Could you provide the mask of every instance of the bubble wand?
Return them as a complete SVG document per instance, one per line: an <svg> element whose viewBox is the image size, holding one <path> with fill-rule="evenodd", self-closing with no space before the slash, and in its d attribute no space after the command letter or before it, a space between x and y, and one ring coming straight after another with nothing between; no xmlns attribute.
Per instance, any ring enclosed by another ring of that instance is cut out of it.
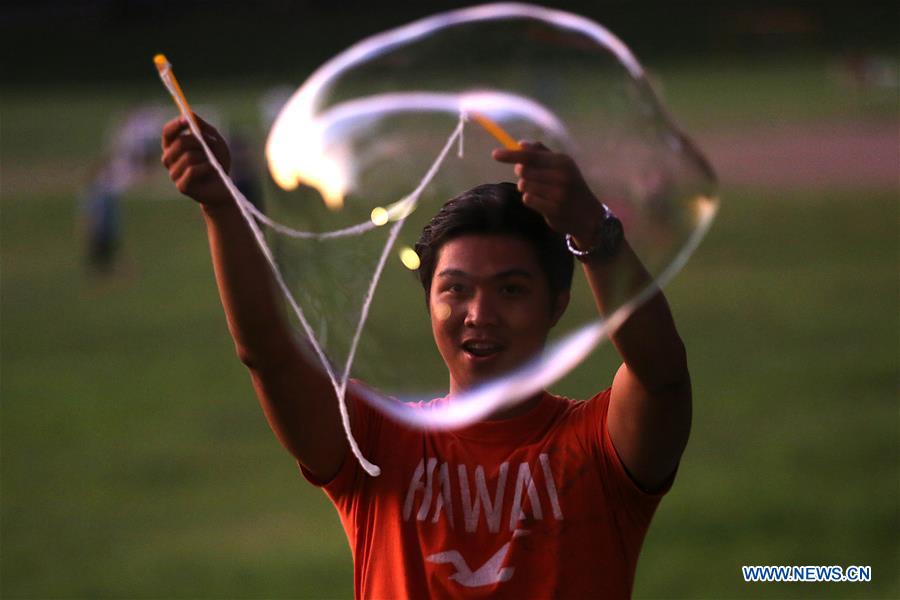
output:
<svg viewBox="0 0 900 600"><path fill-rule="evenodd" d="M352 452L357 458L362 466L370 475L377 476L381 469L364 458L350 430L349 417L344 400L345 387L339 383L333 370L328 367L328 361L320 345L314 342L315 338L312 329L292 295L281 273L277 267L274 257L265 242L263 234L250 212L252 205L244 196L229 177L206 142L181 88L176 79L171 65L163 54L157 54L153 59L161 80L167 89L193 134L201 145L210 163L214 168L229 191L271 269L274 279L288 300L289 304L297 316L306 334L313 343L313 348L320 360L338 396L342 422Z"/></svg>
<svg viewBox="0 0 900 600"><path fill-rule="evenodd" d="M191 119L193 113L175 76L170 63L164 54L155 54L153 60L160 77L172 96L182 115L186 119Z"/></svg>
<svg viewBox="0 0 900 600"><path fill-rule="evenodd" d="M176 79L171 65L163 54L158 54L153 59L161 79L181 113L191 132L200 143L208 159L229 191L271 269L271 273L295 314L337 395L342 424L351 451L365 471L372 476L378 476L382 470L364 457L352 433L346 401L346 394L353 354L368 313L374 291L390 250L393 246L407 213L402 215L391 229L388 241L382 253L364 302L349 358L339 380L301 308L290 291L254 216L266 217L261 213L253 213L253 206L237 188L222 167L207 143ZM415 190L402 201L414 206L419 197L434 177L455 142L462 134L464 121L461 115L459 123L447 141L434 162ZM355 232L359 227L348 228Z"/></svg>
<svg viewBox="0 0 900 600"><path fill-rule="evenodd" d="M521 145L517 142L497 123L485 115L477 112L471 112L470 115L483 129L498 141L508 150L521 150Z"/></svg>

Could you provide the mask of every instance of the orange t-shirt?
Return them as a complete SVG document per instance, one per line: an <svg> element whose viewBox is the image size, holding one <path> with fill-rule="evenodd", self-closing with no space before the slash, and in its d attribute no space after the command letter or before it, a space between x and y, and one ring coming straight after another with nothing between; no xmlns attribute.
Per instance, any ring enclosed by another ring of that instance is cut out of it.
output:
<svg viewBox="0 0 900 600"><path fill-rule="evenodd" d="M353 553L355 595L359 598L629 598L638 555L655 508L670 484L657 494L644 493L626 473L607 432L606 421L610 389L583 403L545 393L539 404L524 415L506 420L481 422L455 431L416 430L393 422L362 402L353 402L354 431L365 456L383 469L379 477L369 477L349 453L336 477L324 485L304 471L311 483L322 485L338 511ZM447 400L442 399L418 406L423 410Z"/></svg>

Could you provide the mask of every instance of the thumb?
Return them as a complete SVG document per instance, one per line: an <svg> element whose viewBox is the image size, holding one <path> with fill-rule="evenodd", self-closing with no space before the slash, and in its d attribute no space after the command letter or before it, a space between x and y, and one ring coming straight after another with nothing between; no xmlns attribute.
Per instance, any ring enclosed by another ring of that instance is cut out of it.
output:
<svg viewBox="0 0 900 600"><path fill-rule="evenodd" d="M550 149L540 141L535 141L523 140L519 143L523 148L539 150L546 151L550 151Z"/></svg>

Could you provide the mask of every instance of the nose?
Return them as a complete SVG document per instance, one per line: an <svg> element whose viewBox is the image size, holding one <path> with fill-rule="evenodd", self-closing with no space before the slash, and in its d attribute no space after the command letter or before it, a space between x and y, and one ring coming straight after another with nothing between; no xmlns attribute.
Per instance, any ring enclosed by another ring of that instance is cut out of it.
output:
<svg viewBox="0 0 900 600"><path fill-rule="evenodd" d="M466 327L477 327L492 326L498 324L499 320L499 314L497 304L494 298L491 298L489 294L483 291L477 291L467 304L467 309L464 323Z"/></svg>

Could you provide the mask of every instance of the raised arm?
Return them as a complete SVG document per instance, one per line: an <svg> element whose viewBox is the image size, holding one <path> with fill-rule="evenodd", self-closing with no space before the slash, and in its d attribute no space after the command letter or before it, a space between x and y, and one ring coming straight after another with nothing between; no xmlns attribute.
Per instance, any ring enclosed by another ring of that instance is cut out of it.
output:
<svg viewBox="0 0 900 600"><path fill-rule="evenodd" d="M613 380L608 418L608 430L614 445L631 476L646 490L656 490L673 474L687 442L691 419L691 388L685 349L664 296L658 289L650 299L638 308L612 335L612 341L623 361ZM521 151L496 150L493 157L499 161L514 164L524 203L543 215L553 230L571 235L578 249L591 249L600 242L598 227L604 210L585 182L575 162L566 155L552 152L542 145L523 143ZM597 255L583 257L582 266L601 316L608 316L624 299L631 297L652 283L652 279L628 243L626 238L613 255L605 258Z"/></svg>
<svg viewBox="0 0 900 600"><path fill-rule="evenodd" d="M205 220L217 285L237 354L250 372L255 390L270 427L284 447L314 475L322 481L330 480L337 472L348 450L332 386L324 372L310 361L297 345L282 311L281 301L268 264L239 210L183 119L175 119L164 126L162 133L163 162L178 190L199 203ZM221 164L228 171L230 158L226 143L212 126L198 118L202 133Z"/></svg>

